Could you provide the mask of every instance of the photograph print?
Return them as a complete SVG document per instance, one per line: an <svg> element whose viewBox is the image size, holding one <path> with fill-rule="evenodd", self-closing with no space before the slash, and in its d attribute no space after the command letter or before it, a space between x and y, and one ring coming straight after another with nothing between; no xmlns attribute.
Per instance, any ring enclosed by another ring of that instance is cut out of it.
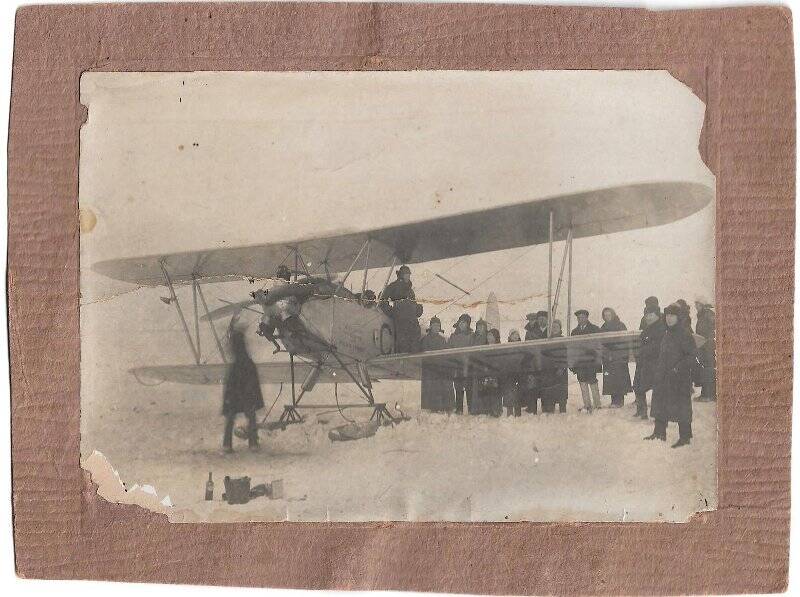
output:
<svg viewBox="0 0 800 597"><path fill-rule="evenodd" d="M700 154L705 105L688 87L665 71L408 71L400 72L86 72L81 79L81 100L89 114L80 132L81 462L105 500L137 504L167 515L172 522L287 521L438 521L483 522L548 521L682 522L718 506L715 325L715 179Z"/></svg>

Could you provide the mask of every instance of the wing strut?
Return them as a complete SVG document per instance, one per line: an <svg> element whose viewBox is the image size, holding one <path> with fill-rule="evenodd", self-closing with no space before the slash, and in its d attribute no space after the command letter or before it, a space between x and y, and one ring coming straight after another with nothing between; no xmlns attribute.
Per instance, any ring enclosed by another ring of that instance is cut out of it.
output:
<svg viewBox="0 0 800 597"><path fill-rule="evenodd" d="M568 251L569 256L568 274L567 299L567 328L565 331L565 335L567 336L571 335L571 311L572 303L571 305L572 291L572 267L573 259L572 255L573 251L572 246L572 227L570 227L570 237Z"/></svg>
<svg viewBox="0 0 800 597"><path fill-rule="evenodd" d="M558 280L556 286L552 310L552 317L555 317L563 281L564 271L566 262L569 254L571 263L572 237L572 228L570 227L568 231L568 234L562 258ZM567 287L571 287L571 266L569 272L570 280ZM570 308L570 305L568 305L568 312ZM568 324L569 322L569 312L568 314ZM568 304L570 301L568 296Z"/></svg>
<svg viewBox="0 0 800 597"><path fill-rule="evenodd" d="M362 245L360 249L355 257L352 261L345 275L339 283L334 293L335 296L343 286L354 268L357 262L360 258L365 249L368 249L371 239L367 238Z"/></svg>
<svg viewBox="0 0 800 597"><path fill-rule="evenodd" d="M387 276L382 288L381 292L379 296L383 296L391 278L391 275L397 263L397 256L393 254L391 263L388 269Z"/></svg>
<svg viewBox="0 0 800 597"><path fill-rule="evenodd" d="M200 354L192 339L187 323L177 297L171 280L163 260L160 260L159 264L166 283L169 289L171 298L170 302L174 303L177 312L183 328L185 336L195 360L196 364L200 365Z"/></svg>
<svg viewBox="0 0 800 597"><path fill-rule="evenodd" d="M367 281L369 269L370 249L370 244L368 239L366 249L365 262L363 276L361 292L362 298L367 288Z"/></svg>
<svg viewBox="0 0 800 597"><path fill-rule="evenodd" d="M213 319L210 314L201 286L197 281L196 277L193 276L195 285L196 283L197 292L207 319L220 355L223 361L227 364L227 360L218 334L215 327ZM199 329L198 331L198 353L199 351Z"/></svg>
<svg viewBox="0 0 800 597"><path fill-rule="evenodd" d="M558 279L556 284L555 293L553 293L553 254L554 232L554 215L552 210L549 215L549 242L548 285L548 306L549 310L548 323L548 339L552 337L552 323L556 317L556 313L564 276L564 270L568 258L569 260L568 281L567 316L566 320L567 324L567 329L565 334L569 335L570 328L571 302L572 262L572 251L573 229L570 224L561 262Z"/></svg>
<svg viewBox="0 0 800 597"><path fill-rule="evenodd" d="M553 248L554 226L554 215L552 209L549 213L549 241L548 239L549 251L548 278L548 318L547 335L548 339L551 338L552 332L552 323L555 312L555 307L552 298L552 276Z"/></svg>

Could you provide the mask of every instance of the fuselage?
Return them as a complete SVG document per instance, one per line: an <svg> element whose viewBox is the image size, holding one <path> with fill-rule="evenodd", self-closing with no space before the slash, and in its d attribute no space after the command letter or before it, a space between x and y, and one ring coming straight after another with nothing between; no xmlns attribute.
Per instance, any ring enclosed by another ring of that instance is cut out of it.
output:
<svg viewBox="0 0 800 597"><path fill-rule="evenodd" d="M326 354L335 350L340 358L351 361L364 361L394 351L394 333L392 321L374 301L364 300L356 296L339 296L346 293L332 293L320 289L307 296L299 298L289 297L278 301L266 309L262 321L275 326L279 334L280 342L288 352L320 361L325 359Z"/></svg>

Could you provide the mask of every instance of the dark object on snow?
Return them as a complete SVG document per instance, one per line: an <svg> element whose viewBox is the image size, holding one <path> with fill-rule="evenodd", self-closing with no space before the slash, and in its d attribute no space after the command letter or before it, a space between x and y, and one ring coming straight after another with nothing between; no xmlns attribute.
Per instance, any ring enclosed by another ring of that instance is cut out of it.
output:
<svg viewBox="0 0 800 597"><path fill-rule="evenodd" d="M267 487L267 485L262 483L254 486L250 490L249 495L250 499L265 496L270 496L270 488Z"/></svg>
<svg viewBox="0 0 800 597"><path fill-rule="evenodd" d="M209 474L205 489L205 501L212 501L214 492L214 485L212 477L212 472L209 472Z"/></svg>
<svg viewBox="0 0 800 597"><path fill-rule="evenodd" d="M330 429L328 436L331 441L349 441L371 437L377 432L379 425L376 421L371 421L367 423L350 423Z"/></svg>
<svg viewBox="0 0 800 597"><path fill-rule="evenodd" d="M226 475L224 479L225 492L222 498L229 504L244 504L248 503L251 497L250 490L250 477L232 478Z"/></svg>

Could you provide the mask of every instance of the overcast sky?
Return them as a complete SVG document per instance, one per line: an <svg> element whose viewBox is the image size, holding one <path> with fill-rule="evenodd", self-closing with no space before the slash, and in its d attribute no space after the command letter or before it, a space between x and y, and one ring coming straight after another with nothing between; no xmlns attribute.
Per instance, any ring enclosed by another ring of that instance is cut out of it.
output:
<svg viewBox="0 0 800 597"><path fill-rule="evenodd" d="M507 203L608 186L667 180L714 183L697 150L705 106L690 90L664 72L604 71L498 72L406 72L244 73L85 73L81 81L81 101L88 106L88 119L81 132L80 205L98 217L93 230L81 234L82 295L84 304L125 288L88 272L87 265L110 258L282 241L345 229L364 230ZM637 327L644 297L655 293L665 304L680 297L713 296L713 205L666 226L576 240L574 248L573 308L587 307L597 322L602 306L614 306L630 327ZM433 276L438 272L473 293L459 303L484 300L491 290L499 296L504 331L522 325L526 312L546 308L547 247L537 246L414 266L414 281L421 298L455 298L459 293ZM144 290L118 298L95 312L84 307L82 331L98 337L127 326L131 331L180 330L172 311L156 307L159 290ZM208 289L215 307L218 298L245 299L247 286L226 285ZM448 326L465 308L455 304L439 314ZM380 287L387 272L375 272L372 287ZM425 320L443 307L426 303ZM555 260L558 264L564 243L557 243ZM465 310L480 316L482 305ZM565 316L563 297L558 316Z"/></svg>

